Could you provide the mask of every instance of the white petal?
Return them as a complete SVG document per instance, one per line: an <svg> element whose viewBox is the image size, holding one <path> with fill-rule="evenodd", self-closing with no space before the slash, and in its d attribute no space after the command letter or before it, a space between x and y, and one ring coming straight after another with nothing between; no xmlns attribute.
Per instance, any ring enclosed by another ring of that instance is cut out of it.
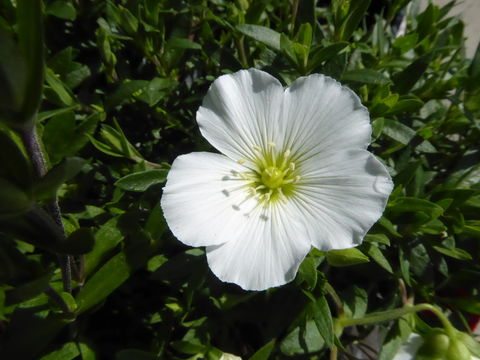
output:
<svg viewBox="0 0 480 360"><path fill-rule="evenodd" d="M225 156L217 154L197 152L177 157L173 163L168 175L167 182L164 188L161 203L165 218L173 234L183 243L193 246L204 246L224 243L235 237L237 233L241 231L247 219L245 215L257 204L256 200L249 198L244 186L245 180L241 179L237 173L245 169Z"/></svg>
<svg viewBox="0 0 480 360"><path fill-rule="evenodd" d="M403 343L393 359L394 360L414 360L417 352L423 343L423 339L420 335L415 333L411 333L405 343Z"/></svg>
<svg viewBox="0 0 480 360"><path fill-rule="evenodd" d="M336 152L321 153L301 164L301 174L302 178L296 187L295 194L291 197L296 206L305 210L308 214L308 220L316 230L311 244L320 250L324 250L349 248L360 244L368 230L381 216L385 208L388 197L393 187L392 181L385 167L370 153L365 150L348 150Z"/></svg>
<svg viewBox="0 0 480 360"><path fill-rule="evenodd" d="M310 249L310 227L305 224L301 213L288 203L274 203L267 208L259 207L252 211L248 224L241 230L241 234L227 243L217 246L207 247L207 258L210 267L217 277L222 281L235 283L247 290L263 290L268 288L282 285L293 280L300 264Z"/></svg>
<svg viewBox="0 0 480 360"><path fill-rule="evenodd" d="M357 95L352 91L331 78L320 74L316 74L306 77L302 77L293 82L291 86L286 89L281 123L285 128L280 132L286 135L282 143L283 148L292 150L292 154L300 160L308 158L319 152L327 150L342 150L354 148L366 148L370 142L371 130L368 111L361 103Z"/></svg>
<svg viewBox="0 0 480 360"><path fill-rule="evenodd" d="M273 141L273 135L277 130L277 125L283 97L283 88L279 81L267 73L256 69L240 70L234 74L224 75L215 80L208 91L202 105L197 112L197 119L202 135L217 149L234 160L238 160L242 158L251 159L257 155L254 147L266 148L268 142Z"/></svg>

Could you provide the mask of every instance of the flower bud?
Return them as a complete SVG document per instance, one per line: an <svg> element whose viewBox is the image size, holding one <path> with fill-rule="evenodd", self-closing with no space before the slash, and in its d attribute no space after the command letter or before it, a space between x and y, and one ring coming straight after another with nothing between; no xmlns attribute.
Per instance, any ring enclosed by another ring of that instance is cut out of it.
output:
<svg viewBox="0 0 480 360"><path fill-rule="evenodd" d="M447 351L445 358L447 360L470 360L471 358L471 354L470 352L464 343L458 340L454 339L453 339L450 344Z"/></svg>

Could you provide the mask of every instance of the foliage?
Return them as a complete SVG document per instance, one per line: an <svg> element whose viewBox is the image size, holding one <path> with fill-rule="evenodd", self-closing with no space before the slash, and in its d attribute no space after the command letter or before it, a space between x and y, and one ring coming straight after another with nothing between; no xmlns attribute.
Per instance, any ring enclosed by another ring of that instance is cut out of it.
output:
<svg viewBox="0 0 480 360"><path fill-rule="evenodd" d="M418 1L402 0L381 1L245 0L137 0L101 1L45 0L42 9L35 9L35 1L0 1L0 13L0 103L0 354L7 359L220 359L224 351L255 360L292 358L325 359L333 345L341 352L358 348L375 325L383 344L379 359L390 359L411 330L425 333L440 323L430 314L406 315L397 320L342 329L338 326L341 316L360 319L367 313L392 310L405 304L427 302L452 311L451 319L459 330L468 334L468 324L480 311L480 149L480 49L472 61L464 57L463 21L448 14L455 1L441 8L432 4L420 13ZM396 185L384 215L356 250L326 254L312 249L293 283L263 292L246 292L234 285L222 283L209 272L203 249L189 249L174 239L167 229L158 203L170 162L180 154L210 147L199 135L194 115L210 83L219 75L250 67L262 68L288 84L298 77L317 72L331 76L352 88L370 111L373 129L371 150L387 165ZM30 142L35 123L48 171L44 174ZM72 261L72 292L66 283L65 261ZM58 196L64 233L56 220L55 205ZM479 348L465 340L473 353ZM399 22L407 24L404 34Z"/></svg>

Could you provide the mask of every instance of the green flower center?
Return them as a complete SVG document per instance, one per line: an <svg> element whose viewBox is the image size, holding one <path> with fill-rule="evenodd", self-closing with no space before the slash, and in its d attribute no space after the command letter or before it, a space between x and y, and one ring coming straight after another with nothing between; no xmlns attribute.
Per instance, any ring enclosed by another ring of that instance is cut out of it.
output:
<svg viewBox="0 0 480 360"><path fill-rule="evenodd" d="M283 171L276 167L272 166L270 166L262 171L261 177L261 181L267 188L274 189L282 186L283 184L285 175Z"/></svg>
<svg viewBox="0 0 480 360"><path fill-rule="evenodd" d="M258 170L254 171L253 170L240 174L243 179L248 181L247 186L250 193L262 202L271 202L283 199L291 195L294 191L296 184L300 179L299 172L294 163L291 156L290 150L286 150L281 152L276 151L274 143L268 143L267 149L262 149L258 147L254 147L258 154L254 161ZM247 160L242 160L238 162L242 164Z"/></svg>

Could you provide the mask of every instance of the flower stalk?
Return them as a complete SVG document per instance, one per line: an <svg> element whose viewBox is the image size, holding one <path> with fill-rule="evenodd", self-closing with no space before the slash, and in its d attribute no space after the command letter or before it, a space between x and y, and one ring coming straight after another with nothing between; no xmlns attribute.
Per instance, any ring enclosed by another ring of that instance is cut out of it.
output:
<svg viewBox="0 0 480 360"><path fill-rule="evenodd" d="M379 312L373 313L360 318L351 318L344 316L342 316L337 319L337 323L343 327L346 327L356 325L364 325L382 322L396 319L408 314L415 313L421 311L430 311L435 314L442 324L447 335L451 338L455 338L455 329L448 319L438 307L430 304L422 303L423 304L412 305L407 305L401 308Z"/></svg>

